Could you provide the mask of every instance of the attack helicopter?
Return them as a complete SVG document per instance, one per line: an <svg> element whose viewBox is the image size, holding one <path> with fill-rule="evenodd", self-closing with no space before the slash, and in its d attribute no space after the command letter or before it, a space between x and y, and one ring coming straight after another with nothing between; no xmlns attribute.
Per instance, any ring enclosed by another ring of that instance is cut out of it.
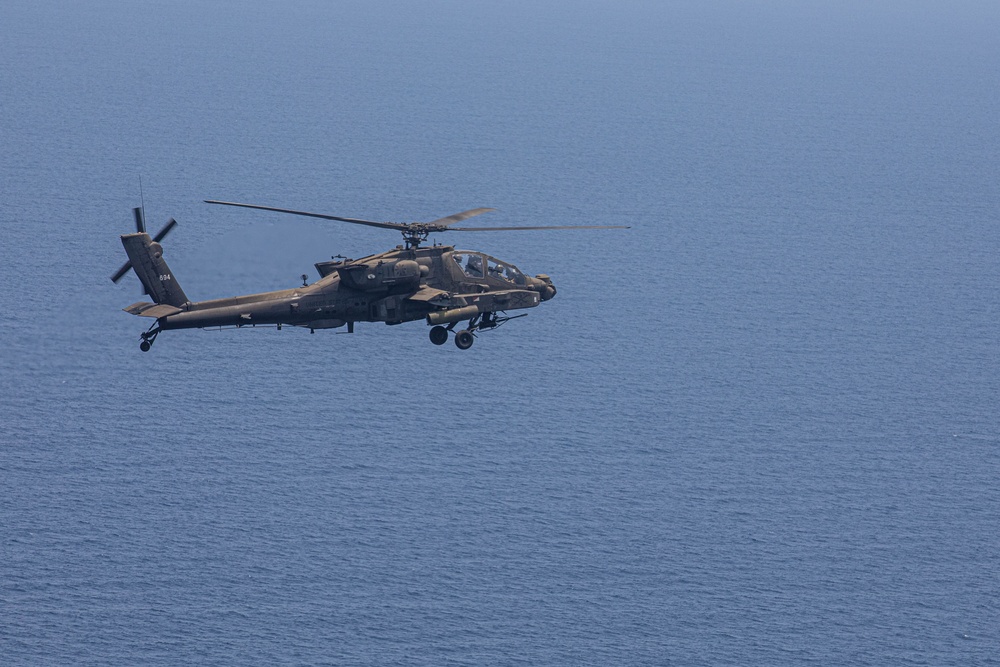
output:
<svg viewBox="0 0 1000 667"><path fill-rule="evenodd" d="M305 274L299 287L256 294L203 301L190 301L163 257L162 239L178 224L173 218L154 237L147 234L142 208L133 209L137 232L120 237L129 260L110 278L117 284L131 268L152 300L139 302L122 309L130 314L156 319L141 336L140 349L147 353L160 333L167 330L195 328L209 329L291 325L315 330L345 327L352 334L356 322L382 322L392 325L424 319L430 327L429 338L436 345L444 345L452 334L457 348L469 350L479 332L491 330L527 314L507 315L508 311L532 308L554 297L557 290L548 274L526 275L513 264L475 250L463 250L444 245L422 246L431 233L571 229L628 229L612 225L482 227L457 227L452 225L495 209L476 208L428 222L381 222L252 204L205 199L205 203L282 213L400 231L405 242L394 249L354 260L338 256L315 264L320 279L310 285Z"/></svg>

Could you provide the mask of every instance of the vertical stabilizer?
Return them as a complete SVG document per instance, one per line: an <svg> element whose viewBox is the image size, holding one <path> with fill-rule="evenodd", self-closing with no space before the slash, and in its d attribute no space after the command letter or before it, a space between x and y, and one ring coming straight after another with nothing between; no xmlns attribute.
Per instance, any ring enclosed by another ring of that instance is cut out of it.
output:
<svg viewBox="0 0 1000 667"><path fill-rule="evenodd" d="M162 256L163 252L162 246L145 232L120 236L131 266L147 292L157 304L166 304L177 307L183 306L189 301Z"/></svg>

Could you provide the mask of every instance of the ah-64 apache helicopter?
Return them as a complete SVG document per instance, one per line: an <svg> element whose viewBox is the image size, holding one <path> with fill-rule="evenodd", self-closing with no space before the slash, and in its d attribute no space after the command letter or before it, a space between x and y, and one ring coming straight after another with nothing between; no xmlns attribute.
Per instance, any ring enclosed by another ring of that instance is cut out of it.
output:
<svg viewBox="0 0 1000 667"><path fill-rule="evenodd" d="M472 346L476 332L493 329L521 315L507 316L506 311L531 308L553 297L557 291L548 275L527 276L514 265L481 252L440 245L421 247L429 234L448 231L507 231L553 229L595 229L628 228L620 226L453 227L458 222L495 209L478 208L424 223L377 222L252 204L206 200L206 203L265 210L396 230L402 233L405 244L388 251L355 260L343 258L315 263L321 279L309 285L304 274L301 287L250 295L195 302L189 300L163 258L162 240L177 223L173 219L153 238L146 231L141 207L134 209L137 233L120 236L129 259L111 278L116 283L132 268L153 302L137 302L124 309L127 313L156 319L141 336L140 349L148 351L160 332L171 329L293 325L314 330L343 327L352 334L355 322L384 322L390 325L423 319L431 326L430 341L439 346L454 332L456 346L464 350ZM456 325L466 322L457 332Z"/></svg>

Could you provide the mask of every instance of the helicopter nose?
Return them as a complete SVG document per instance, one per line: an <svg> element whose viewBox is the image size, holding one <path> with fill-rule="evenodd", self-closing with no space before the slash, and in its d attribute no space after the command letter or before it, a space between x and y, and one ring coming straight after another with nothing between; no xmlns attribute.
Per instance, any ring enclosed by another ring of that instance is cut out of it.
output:
<svg viewBox="0 0 1000 667"><path fill-rule="evenodd" d="M544 274L537 274L532 280L532 288L539 292L542 301L546 301L554 297L557 291L548 275Z"/></svg>

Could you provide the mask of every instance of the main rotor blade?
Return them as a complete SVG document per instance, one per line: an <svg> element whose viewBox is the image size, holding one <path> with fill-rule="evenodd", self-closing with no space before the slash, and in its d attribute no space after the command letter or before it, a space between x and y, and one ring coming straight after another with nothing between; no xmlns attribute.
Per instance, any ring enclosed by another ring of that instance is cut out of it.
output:
<svg viewBox="0 0 1000 667"><path fill-rule="evenodd" d="M383 228L399 230L405 229L406 225L399 223L373 221L341 217L323 214L260 205L212 200L203 200L207 203L263 210L297 215L364 225Z"/></svg>
<svg viewBox="0 0 1000 667"><path fill-rule="evenodd" d="M431 225L435 225L447 226L487 212L495 211L497 209L491 208L476 208L435 220L424 224Z"/></svg>
<svg viewBox="0 0 1000 667"><path fill-rule="evenodd" d="M523 226L501 227L468 228L462 227L451 227L448 231L470 231L474 232L483 231L512 231L535 230L563 230L586 229L630 229L630 226L606 225L569 225L567 226Z"/></svg>

